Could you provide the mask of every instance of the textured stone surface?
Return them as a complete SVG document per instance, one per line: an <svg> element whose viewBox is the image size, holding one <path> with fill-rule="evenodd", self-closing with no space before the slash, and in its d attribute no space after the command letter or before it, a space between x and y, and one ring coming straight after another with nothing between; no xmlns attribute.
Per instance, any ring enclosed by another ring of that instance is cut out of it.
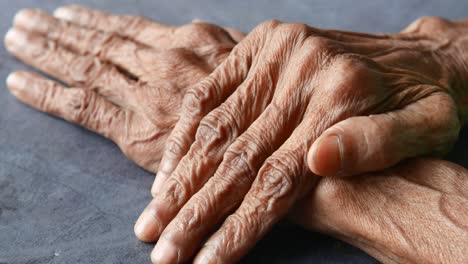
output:
<svg viewBox="0 0 468 264"><path fill-rule="evenodd" d="M124 157L115 145L99 136L55 118L36 111L22 104L13 98L2 83L0 90L0 263L149 263L149 254L153 245L137 241L133 234L133 223L150 198L149 189L153 179L152 175L140 169ZM289 21L305 22L313 26L372 32L398 31L417 17L424 15L438 15L450 18L462 18L468 9L468 1L410 1L406 0L392 1L377 0L343 1L335 0L313 1L232 1L216 1L212 0L196 1L132 1L120 0L96 1L89 0L72 2L113 12L144 15L164 23L179 24L188 22L196 18L239 28L248 31L261 21L271 18ZM376 263L373 259L360 251L342 242L289 225L282 224L276 227L242 262L251 263ZM0 1L0 32L5 33L10 26L14 13L22 7L38 7L49 11L71 1L53 1L15 0L11 1ZM0 79L4 80L10 71L27 68L0 48ZM468 156L463 157L463 149L468 149L468 131L464 131L450 159L466 167L468 163Z"/></svg>

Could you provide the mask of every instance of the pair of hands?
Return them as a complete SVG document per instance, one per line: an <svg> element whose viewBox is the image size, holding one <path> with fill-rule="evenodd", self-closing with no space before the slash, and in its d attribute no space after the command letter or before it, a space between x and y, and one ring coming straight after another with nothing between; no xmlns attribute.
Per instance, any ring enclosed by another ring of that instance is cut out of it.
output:
<svg viewBox="0 0 468 264"><path fill-rule="evenodd" d="M56 18L37 10L20 11L5 40L8 51L27 63L73 87L67 88L32 73L21 72L10 75L8 85L13 94L27 104L88 128L113 140L129 158L149 171L156 172L165 145L161 166L152 189L154 198L137 222L135 233L144 241L159 241L152 255L153 262L174 263L187 260L197 252L203 240L218 224L223 223L220 229L205 242L195 260L200 263L231 262L241 257L281 218L287 214L306 227L332 234L358 246L385 262L448 257L458 261L462 256L467 215L451 215L452 211L464 211L458 202L466 201L466 170L441 161L416 161L379 174L347 178L315 177L308 168L318 175L349 175L386 168L407 157L445 152L456 138L460 124L466 117L464 92L453 76L465 76L457 65L441 62L451 55L439 51L440 44L465 30L463 26L442 20L427 19L416 22L403 33L394 35L372 35L315 29L302 25L267 22L256 28L245 39L241 32L199 22L179 27L161 25L138 17L116 16L75 6L57 9ZM461 246L451 250L447 244L447 236L433 220L462 229L450 242ZM409 231L422 230L433 223L435 230L429 247L422 236L405 236ZM436 30L442 33L440 39L433 39L424 34ZM427 201L428 197L435 200L427 207L407 201ZM404 243L410 243L421 255L414 255ZM438 248L445 248L451 255L436 255ZM409 190L419 187L425 199ZM433 173L434 168L440 168L441 173Z"/></svg>

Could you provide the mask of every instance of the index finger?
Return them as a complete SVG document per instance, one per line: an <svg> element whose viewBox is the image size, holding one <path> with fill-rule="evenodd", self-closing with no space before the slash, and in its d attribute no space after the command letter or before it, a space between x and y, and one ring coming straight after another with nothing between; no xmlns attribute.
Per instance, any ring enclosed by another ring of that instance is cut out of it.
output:
<svg viewBox="0 0 468 264"><path fill-rule="evenodd" d="M151 47L158 48L163 48L169 45L168 36L175 27L158 23L140 16L116 15L76 5L70 5L56 9L54 13L56 17L84 27L96 29L108 32L112 32L128 38Z"/></svg>
<svg viewBox="0 0 468 264"><path fill-rule="evenodd" d="M263 163L250 190L245 197L242 203L235 213L228 217L218 231L208 239L196 257L193 263L212 263L216 260L220 263L232 263L238 260L248 252L288 211L298 199L312 188L317 180L307 168L304 157L309 143L302 143L302 136L308 132L310 127L307 122L303 122L296 129L288 140Z"/></svg>

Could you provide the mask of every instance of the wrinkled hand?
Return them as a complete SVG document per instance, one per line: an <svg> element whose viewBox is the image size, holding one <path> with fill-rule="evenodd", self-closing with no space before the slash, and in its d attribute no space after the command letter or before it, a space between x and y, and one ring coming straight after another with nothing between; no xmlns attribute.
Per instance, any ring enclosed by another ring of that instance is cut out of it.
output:
<svg viewBox="0 0 468 264"><path fill-rule="evenodd" d="M315 29L301 24L288 24L272 21L261 24L235 47L226 60L209 76L185 95L180 119L169 137L153 190L154 198L140 217L136 225L136 233L142 240L153 241L159 239L152 255L153 263L174 263L186 261L203 245L194 263L232 262L240 258L300 199L314 187L318 180L308 169L308 164L315 173L323 175L344 175L379 170L393 165L405 158L427 154L440 155L448 150L458 134L460 124L466 113L466 95L461 89L467 83L457 77L466 75L464 64L453 66L461 60L448 60L465 53L453 52L452 45L461 44L457 37L466 32L466 27L437 18L418 20L403 33L390 35L373 35ZM220 228L203 244L204 238L220 224Z"/></svg>
<svg viewBox="0 0 468 264"><path fill-rule="evenodd" d="M110 15L77 7L60 8L55 14L60 18L72 22L72 24L56 21L51 17L34 10L24 11L17 16L14 30L9 33L6 42L8 50L26 62L59 79L77 88L66 89L55 83L29 73L15 73L9 77L9 86L13 93L25 102L41 110L60 116L89 128L116 141L125 153L141 166L151 171L155 170L160 157L159 152L167 134L178 119L179 107L184 91L197 82L227 56L234 43L230 38L212 37L218 34L223 37L226 33L220 28L202 23L187 25L179 28L161 25L140 18ZM124 123L127 144L115 140L111 135L122 133ZM114 124L113 114L118 117L123 111L125 117L131 117L124 122ZM307 217L301 219L311 219L311 212L324 209L309 204ZM325 179L318 184L318 194L326 193L323 188L330 179ZM227 29L231 36L238 41L243 37L242 33ZM319 200L313 195L303 203L322 201L325 205L333 200ZM152 138L146 134L156 133L158 136ZM146 137L151 138L147 141L137 140ZM209 34L201 39L198 34ZM303 223L310 226L311 220ZM344 215L336 214L335 219ZM335 189L325 188L326 192ZM325 232L330 230L318 229Z"/></svg>
<svg viewBox="0 0 468 264"><path fill-rule="evenodd" d="M310 229L333 235L364 250L384 263L468 263L468 183L468 171L464 168L446 161L426 159L408 161L384 172L345 178L327 177L322 178L316 188L293 212L296 222Z"/></svg>
<svg viewBox="0 0 468 264"><path fill-rule="evenodd" d="M29 72L17 72L10 75L7 82L12 93L22 101L42 111L53 114L94 131L114 141L126 155L140 166L152 172L156 172L161 156L165 140L178 119L183 96L187 90L209 74L229 53L236 42L227 31L220 27L204 23L194 23L178 27L163 25L138 17L112 15L76 6L58 8L53 17L39 10L30 9L21 11L15 16L14 27L6 34L5 43L8 51L26 63L73 87L66 90L62 85ZM235 38L242 37L242 33L234 30L229 30Z"/></svg>

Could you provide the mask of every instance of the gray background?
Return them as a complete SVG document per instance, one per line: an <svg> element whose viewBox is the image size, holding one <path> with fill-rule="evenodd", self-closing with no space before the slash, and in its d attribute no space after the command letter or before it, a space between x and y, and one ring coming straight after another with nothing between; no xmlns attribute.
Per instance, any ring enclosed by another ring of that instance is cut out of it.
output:
<svg viewBox="0 0 468 264"><path fill-rule="evenodd" d="M133 234L133 223L150 198L149 190L154 176L142 170L126 159L116 146L99 136L50 116L37 112L15 100L2 83L0 90L0 263L149 263L149 254L153 245L137 241ZM340 1L336 0L320 1L176 1L89 1L73 2L117 13L141 14L164 23L177 24L186 23L196 18L249 31L257 24L267 19L276 18L281 20L305 22L313 26L372 32L397 32L418 17L424 15L438 15L450 18L462 18L468 15L468 1L390 1L386 0ZM280 224L244 259L245 263L375 263L373 259L357 249L328 237L303 230L289 224ZM60 5L73 3L69 1L0 0L0 32L6 32L16 11L24 7L38 7L51 11ZM4 80L11 70L28 69L0 48L0 79ZM463 150L468 148L468 131L464 131L449 158L467 167L468 157L463 157Z"/></svg>

